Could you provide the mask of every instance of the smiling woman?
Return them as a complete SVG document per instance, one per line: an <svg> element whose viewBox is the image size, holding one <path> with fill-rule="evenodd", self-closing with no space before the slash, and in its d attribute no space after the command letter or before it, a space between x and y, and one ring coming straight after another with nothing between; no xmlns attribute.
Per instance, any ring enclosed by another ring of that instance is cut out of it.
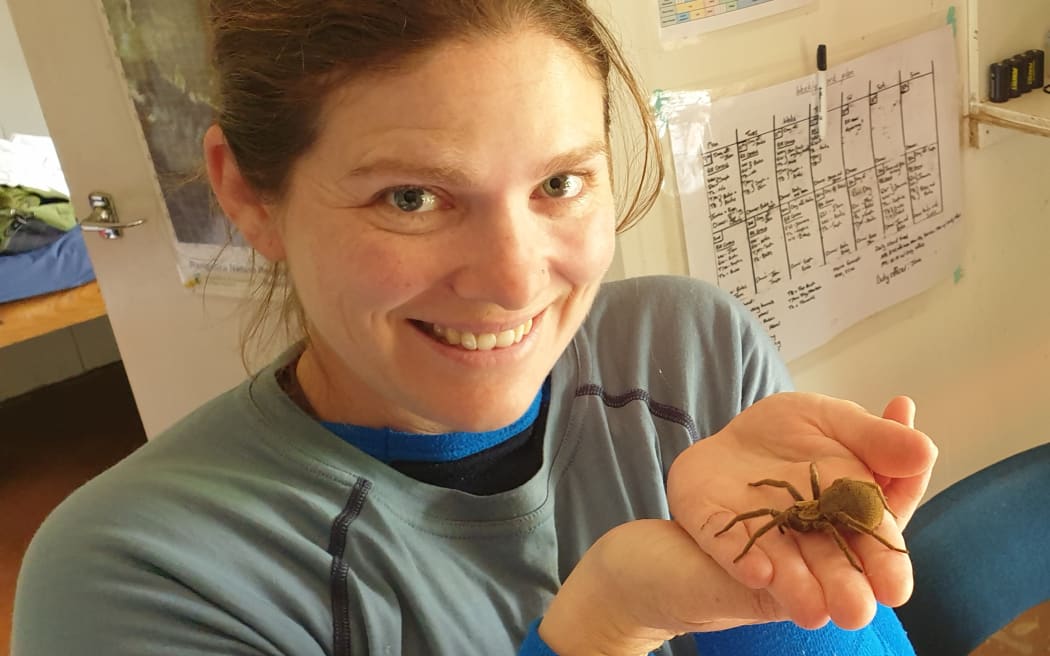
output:
<svg viewBox="0 0 1050 656"><path fill-rule="evenodd" d="M447 45L406 70L349 81L332 93L314 144L296 161L282 197L271 205L247 190L219 126L205 139L217 194L229 216L268 260L285 262L306 318L307 346L296 368L297 380L316 411L325 419L416 432L496 430L520 417L582 321L612 258L615 212L605 147L605 130L602 80L571 47L546 34L525 32L497 40L489 38ZM498 335L531 322L528 338L502 349L493 350ZM459 344L453 345L416 326L441 326L459 333Z"/></svg>
<svg viewBox="0 0 1050 656"><path fill-rule="evenodd" d="M661 178L654 128L638 86L609 32L582 0L361 0L212 0L213 56L220 96L216 122L204 135L204 152L214 196L247 242L291 283L283 311L298 318L302 339L282 356L77 492L48 519L26 555L15 612L14 651L22 656L62 653L287 654L660 653L807 653L908 654L911 648L890 610L911 592L908 554L881 549L877 540L845 537L863 568L855 569L819 535L767 535L736 561L753 522L714 538L714 530L739 512L783 501L746 483L766 477L802 485L798 462L814 462L827 477L880 482L890 509L877 531L894 545L928 483L936 449L911 423L913 404L901 396L877 417L846 401L787 392L791 383L769 337L736 300L699 281L661 276L602 285L617 234L651 206ZM646 158L624 190L613 189L609 141L613 87L629 90Z"/></svg>

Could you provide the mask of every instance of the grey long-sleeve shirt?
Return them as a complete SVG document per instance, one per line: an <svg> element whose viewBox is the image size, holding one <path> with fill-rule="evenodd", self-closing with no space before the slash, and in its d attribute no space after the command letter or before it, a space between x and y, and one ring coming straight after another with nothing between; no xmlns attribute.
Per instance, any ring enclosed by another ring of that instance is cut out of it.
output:
<svg viewBox="0 0 1050 656"><path fill-rule="evenodd" d="M254 654L307 656L334 654L512 654L587 548L614 525L640 518L668 518L665 477L675 456L697 439L712 434L755 400L790 387L789 377L766 333L738 303L707 284L686 278L652 277L604 285L585 322L553 370L542 467L530 480L513 490L480 497L414 481L347 444L299 409L278 386L273 373L291 354L203 407L73 494L46 520L27 553L17 590L13 643L16 656L67 654ZM695 654L696 647L687 636L666 645L666 653Z"/></svg>

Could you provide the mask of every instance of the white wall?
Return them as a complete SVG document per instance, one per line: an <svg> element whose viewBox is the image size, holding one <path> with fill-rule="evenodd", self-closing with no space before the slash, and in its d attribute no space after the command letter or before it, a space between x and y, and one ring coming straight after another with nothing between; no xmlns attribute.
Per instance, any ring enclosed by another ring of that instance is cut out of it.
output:
<svg viewBox="0 0 1050 656"><path fill-rule="evenodd" d="M0 400L12 397L42 386L68 378L119 359L119 354L108 322L104 316L100 318L0 349ZM47 136L48 132L9 12L7 0L0 1L0 89L4 89L4 99L0 106L0 136L6 139L17 133Z"/></svg>
<svg viewBox="0 0 1050 656"><path fill-rule="evenodd" d="M941 457L930 491L938 490L986 464L1050 440L1050 296L1046 266L1050 258L1050 185L1045 183L1050 166L1050 138L1018 134L988 149L964 151L963 166L965 198L966 242L958 284L951 277L935 288L866 320L819 350L791 364L798 387L851 398L874 410L895 393L910 394L918 404L917 426L938 441Z"/></svg>
<svg viewBox="0 0 1050 656"><path fill-rule="evenodd" d="M3 101L0 105L0 136L8 140L14 132L37 135L48 135L47 129L13 24L6 0L0 3L0 89L3 89Z"/></svg>
<svg viewBox="0 0 1050 656"><path fill-rule="evenodd" d="M789 364L799 388L852 399L877 412L894 394L908 394L918 402L917 426L935 438L942 452L930 493L996 460L1050 440L1050 293L1044 268L1050 252L1050 138L1013 135L980 152L963 145L965 246L958 283L949 271L941 285L859 323L823 347ZM649 89L710 89L715 97L744 91L811 73L817 42L827 43L833 64L947 22L953 2L901 0L816 0L804 9L712 33L700 41L668 51L660 45L654 21L655 1L602 0L606 13L611 14ZM677 200L666 192L652 214L622 238L616 274L688 273ZM960 68L960 102L965 98L967 18L965 2L954 7ZM1042 0L1015 0L1020 3L1046 3ZM1016 49L1039 47L1038 41Z"/></svg>

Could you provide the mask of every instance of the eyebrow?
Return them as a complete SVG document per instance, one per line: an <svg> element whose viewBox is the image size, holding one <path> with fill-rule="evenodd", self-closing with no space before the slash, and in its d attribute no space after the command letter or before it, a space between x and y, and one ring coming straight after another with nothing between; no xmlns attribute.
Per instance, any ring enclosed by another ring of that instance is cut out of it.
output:
<svg viewBox="0 0 1050 656"><path fill-rule="evenodd" d="M343 179L382 174L400 174L457 186L468 186L471 177L458 168L450 166L420 166L399 158L382 157L350 170ZM551 159L542 169L543 174L566 171L598 156L608 157L609 151L606 141L598 140L558 155Z"/></svg>
<svg viewBox="0 0 1050 656"><path fill-rule="evenodd" d="M609 157L609 150L607 142L603 139L601 139L559 155L550 160L543 170L545 172L558 172L573 168L583 163L599 156Z"/></svg>

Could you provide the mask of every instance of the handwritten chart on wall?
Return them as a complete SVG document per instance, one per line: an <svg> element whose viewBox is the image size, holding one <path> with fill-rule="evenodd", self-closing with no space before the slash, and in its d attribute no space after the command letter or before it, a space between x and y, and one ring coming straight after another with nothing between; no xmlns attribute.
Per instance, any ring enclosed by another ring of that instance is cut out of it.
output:
<svg viewBox="0 0 1050 656"><path fill-rule="evenodd" d="M950 28L918 36L829 69L826 138L819 138L815 75L711 103L703 92L667 94L663 107L672 143L690 274L714 282L740 299L762 320L788 361L814 349L859 320L930 287L949 275L959 262L962 212L958 130L961 113L956 94L957 70Z"/></svg>
<svg viewBox="0 0 1050 656"><path fill-rule="evenodd" d="M812 0L658 0L659 4L661 37L665 40L688 37L787 11L807 4Z"/></svg>

